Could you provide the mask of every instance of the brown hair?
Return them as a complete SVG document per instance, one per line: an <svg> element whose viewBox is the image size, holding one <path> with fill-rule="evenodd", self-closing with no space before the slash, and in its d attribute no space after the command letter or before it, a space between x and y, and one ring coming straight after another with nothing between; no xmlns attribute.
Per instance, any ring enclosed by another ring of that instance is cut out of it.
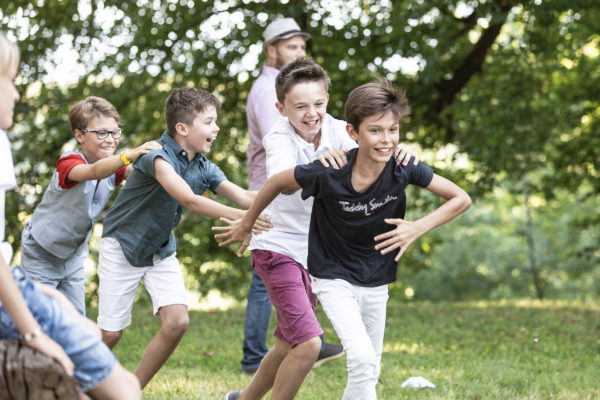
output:
<svg viewBox="0 0 600 400"><path fill-rule="evenodd" d="M277 98L279 103L283 104L285 99L285 95L296 85L303 82L321 82L326 90L327 92L331 81L330 80L325 70L313 60L308 58L302 58L284 65L277 76L275 85Z"/></svg>
<svg viewBox="0 0 600 400"><path fill-rule="evenodd" d="M173 138L176 133L175 125L178 123L183 123L187 125L192 125L197 113L205 111L210 106L214 106L217 111L221 108L221 102L213 95L205 91L188 87L183 87L172 90L166 101L165 112L167 127L169 133Z"/></svg>
<svg viewBox="0 0 600 400"><path fill-rule="evenodd" d="M346 121L352 125L358 133L359 126L365 118L377 114L391 112L400 120L408 114L410 110L404 91L394 86L386 79L382 78L355 88L349 95L345 105L345 115Z"/></svg>
<svg viewBox="0 0 600 400"><path fill-rule="evenodd" d="M105 117L112 118L119 123L121 122L121 117L114 106L107 100L101 97L89 96L83 100L79 101L73 106L69 112L69 122L71 125L71 131L75 132L75 128L81 130L87 128L88 124L93 117Z"/></svg>
<svg viewBox="0 0 600 400"><path fill-rule="evenodd" d="M17 45L13 42L8 39L4 32L0 32L0 75L12 78L16 75L18 69L19 59L19 51Z"/></svg>

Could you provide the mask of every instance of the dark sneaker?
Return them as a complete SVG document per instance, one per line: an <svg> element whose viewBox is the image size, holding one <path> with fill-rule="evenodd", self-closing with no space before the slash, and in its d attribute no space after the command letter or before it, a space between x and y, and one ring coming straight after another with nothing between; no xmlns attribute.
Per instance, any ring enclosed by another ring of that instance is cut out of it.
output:
<svg viewBox="0 0 600 400"><path fill-rule="evenodd" d="M241 391L242 390L236 390L238 391L233 391L226 394L224 398L224 400L237 400L239 399L239 395Z"/></svg>
<svg viewBox="0 0 600 400"><path fill-rule="evenodd" d="M313 366L315 368L327 362L343 357L345 354L345 352L342 345L335 345L326 343L324 348L319 354L318 358Z"/></svg>

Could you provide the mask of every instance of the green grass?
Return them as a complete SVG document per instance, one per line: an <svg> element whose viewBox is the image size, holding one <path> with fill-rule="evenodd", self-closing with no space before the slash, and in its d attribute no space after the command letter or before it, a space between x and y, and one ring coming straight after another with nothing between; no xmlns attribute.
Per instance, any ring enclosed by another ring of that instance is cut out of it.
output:
<svg viewBox="0 0 600 400"><path fill-rule="evenodd" d="M405 304L389 301L380 383L377 388L379 399L545 399L600 399L600 305L588 303L547 302L531 301ZM191 325L176 351L144 391L144 399L221 399L226 391L244 387L251 378L239 372L243 331L243 306L237 306L226 311L190 311ZM133 325L126 330L114 353L130 371L135 368L147 343L159 327L158 319L152 316L150 306L136 303ZM345 358L324 365L310 372L296 399L340 399L345 385ZM400 383L412 376L423 376L437 385L436 389L400 389ZM329 341L337 341L335 333L321 311L319 317ZM273 317L269 336L274 325Z"/></svg>

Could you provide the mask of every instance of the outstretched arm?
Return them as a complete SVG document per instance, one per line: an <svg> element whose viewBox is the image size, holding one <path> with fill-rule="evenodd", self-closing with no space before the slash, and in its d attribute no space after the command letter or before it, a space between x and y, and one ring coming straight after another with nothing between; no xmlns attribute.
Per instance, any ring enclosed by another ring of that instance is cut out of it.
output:
<svg viewBox="0 0 600 400"><path fill-rule="evenodd" d="M385 254L396 249L400 249L394 260L398 261L412 243L421 236L430 230L447 222L455 218L469 208L471 204L471 199L467 193L451 181L434 173L431 183L425 188L448 201L432 212L421 218L415 221L408 221L397 218L386 219L385 222L392 225L397 225L394 229L385 233L375 236L375 241L379 242L375 247L376 250L381 250L381 254Z"/></svg>
<svg viewBox="0 0 600 400"><path fill-rule="evenodd" d="M250 240L252 227L260 214L275 198L279 193L292 194L300 188L294 177L294 169L292 168L278 173L269 178L254 200L251 207L246 213L243 218L235 221L225 218L221 218L221 221L226 222L229 226L217 227L212 227L213 231L222 231L223 233L214 235L216 239L228 239L223 242L219 243L219 246L225 246L235 242L243 243L237 253L240 258L248 245Z"/></svg>
<svg viewBox="0 0 600 400"><path fill-rule="evenodd" d="M68 173L67 178L70 181L74 181L79 182L89 180L103 179L113 174L125 165L119 154L117 154L112 156L101 159L91 164L80 164L73 167ZM133 162L139 156L147 153L153 149L160 149L163 147L156 141L149 141L138 147L131 149L126 152L125 156L129 162ZM128 166L125 173L125 177L129 175L131 171L131 166Z"/></svg>
<svg viewBox="0 0 600 400"><path fill-rule="evenodd" d="M31 339L24 341L24 344L37 350L59 362L67 374L73 376L74 365L62 348L62 347L40 330L38 332L39 326L31 313L20 292L9 269L1 255L0 256L0 299L2 305L10 316L17 327L21 335L36 333Z"/></svg>
<svg viewBox="0 0 600 400"><path fill-rule="evenodd" d="M196 195L185 180L180 176L176 172L170 164L161 157L154 158L154 168L156 179L170 195L191 212L213 219L226 218L233 220L242 218L244 211L224 205L201 195Z"/></svg>

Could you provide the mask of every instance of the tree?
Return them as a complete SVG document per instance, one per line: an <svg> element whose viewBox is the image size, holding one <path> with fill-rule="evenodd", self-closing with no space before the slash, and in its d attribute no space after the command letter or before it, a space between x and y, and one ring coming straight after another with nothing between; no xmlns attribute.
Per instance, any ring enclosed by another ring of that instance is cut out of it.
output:
<svg viewBox="0 0 600 400"><path fill-rule="evenodd" d="M307 50L328 71L332 79L329 112L343 119L343 102L351 89L378 76L386 76L407 90L413 113L404 127L406 139L427 148L445 148L457 157L467 153L470 163L465 167L448 166L444 173L480 197L506 178L518 182L530 171L542 171L542 178L530 189L551 199L555 187L589 188L589 196L600 196L599 164L600 136L593 134L598 129L600 10L593 0L519 1L515 0L443 1L364 0L315 2L303 1L288 2L237 0L224 1L154 0L89 2L44 0L36 2L9 1L0 12L2 24L19 39L23 59L21 73L24 98L17 110L18 127L12 137L15 160L19 163L19 194L9 202L8 212L29 214L47 184L57 155L71 136L66 118L69 105L89 94L107 97L123 115L124 144L134 145L159 135L164 128L162 112L165 98L173 87L189 85L212 91L225 100L220 115L221 132L210 156L232 181L245 186L245 150L247 143L244 106L250 85L259 72L264 59L259 53L264 26L279 14L292 17L313 36ZM208 260L234 261L233 249L220 249L211 238L209 221L187 215L177 231L180 255L204 291L212 286L232 289L248 277L245 262L237 269L201 266ZM62 41L70 41L84 70L82 76L72 85L39 84L53 67L64 68L56 52ZM22 221L10 222L8 230L17 244Z"/></svg>

